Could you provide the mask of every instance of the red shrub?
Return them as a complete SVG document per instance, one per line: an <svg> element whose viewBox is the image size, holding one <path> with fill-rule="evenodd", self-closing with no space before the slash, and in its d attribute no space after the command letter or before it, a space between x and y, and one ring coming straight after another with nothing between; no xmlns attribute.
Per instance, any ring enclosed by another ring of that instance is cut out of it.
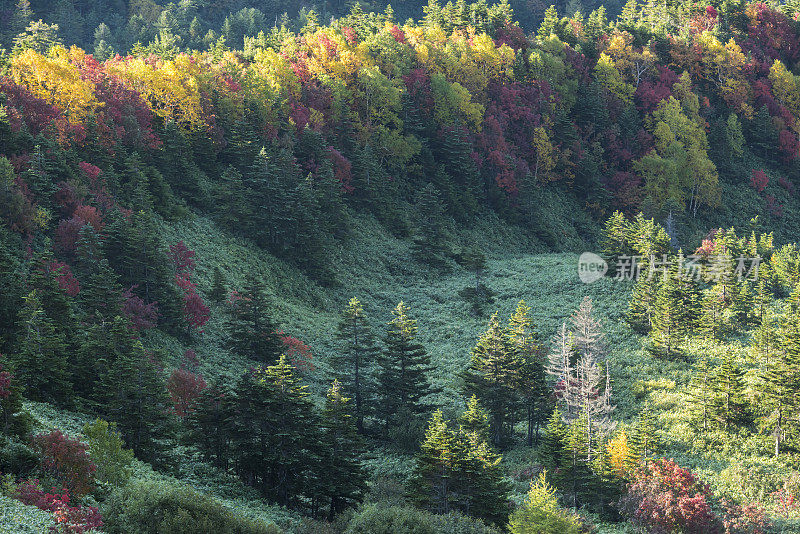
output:
<svg viewBox="0 0 800 534"><path fill-rule="evenodd" d="M638 471L625 496L620 501L620 508L639 526L648 532L659 534L665 534L675 532L706 534L721 533L722 529L721 521L714 515L709 504L710 494L708 486L689 471L680 467L673 460L659 459L651 462Z"/></svg>
<svg viewBox="0 0 800 534"><path fill-rule="evenodd" d="M169 246L169 255L172 262L175 267L177 273L181 275L193 273L195 266L195 259L194 261L195 252L189 249L183 241L177 243Z"/></svg>
<svg viewBox="0 0 800 534"><path fill-rule="evenodd" d="M51 493L44 492L40 487L38 479L29 479L17 486L14 497L27 505L33 505L42 510L52 512L55 524L51 527L50 532L55 533L82 534L94 530L99 530L103 525L102 518L99 511L96 507L84 506L69 506L71 500L69 490L64 487L60 492L57 488L53 488Z"/></svg>
<svg viewBox="0 0 800 534"><path fill-rule="evenodd" d="M769 178L763 170L757 170L753 169L751 176L751 185L754 189L760 193L764 191L767 186L769 182Z"/></svg>
<svg viewBox="0 0 800 534"><path fill-rule="evenodd" d="M91 461L87 453L87 446L79 441L71 439L59 431L58 429L48 434L41 434L33 437L33 445L35 449L40 454L41 468L77 496L81 496L91 492L94 488L94 473L97 469L95 464Z"/></svg>
<svg viewBox="0 0 800 534"><path fill-rule="evenodd" d="M46 272L54 274L60 288L68 295L74 297L79 293L80 289L79 283L72 272L69 266L65 263L58 261L53 261L46 265Z"/></svg>
<svg viewBox="0 0 800 534"><path fill-rule="evenodd" d="M186 369L195 372L199 369L200 361L195 351L191 349L187 349L184 354L181 361L181 369Z"/></svg>
<svg viewBox="0 0 800 534"><path fill-rule="evenodd" d="M784 189L791 195L795 195L795 187L793 183L784 177L779 177L778 182L780 186Z"/></svg>
<svg viewBox="0 0 800 534"><path fill-rule="evenodd" d="M198 398L200 394L207 386L205 380L199 375L185 369L175 369L172 373L167 382L167 389L173 404L174 411L177 416L183 418L187 416L193 409L194 401Z"/></svg>
<svg viewBox="0 0 800 534"><path fill-rule="evenodd" d="M122 307L123 314L128 318L132 327L138 331L145 330L153 327L157 324L158 316L158 310L157 303L153 302L146 304L144 300L134 294L133 291L138 285L135 285L124 291L122 296L123 300Z"/></svg>
<svg viewBox="0 0 800 534"><path fill-rule="evenodd" d="M301 373L311 371L315 368L312 361L313 356L309 347L302 341L281 331L277 332L284 346L284 352L293 366Z"/></svg>

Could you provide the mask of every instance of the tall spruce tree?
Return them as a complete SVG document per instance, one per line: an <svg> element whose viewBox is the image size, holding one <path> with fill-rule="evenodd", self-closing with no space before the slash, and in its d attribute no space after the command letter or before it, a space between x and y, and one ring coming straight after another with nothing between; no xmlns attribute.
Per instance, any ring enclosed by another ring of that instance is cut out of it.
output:
<svg viewBox="0 0 800 534"><path fill-rule="evenodd" d="M506 331L501 325L498 314L494 313L490 319L487 330L481 335L472 351L471 362L464 374L464 392L466 396L475 395L481 399L490 415L490 442L496 446L506 446L511 439L519 405L519 396L514 386L519 381L520 361Z"/></svg>
<svg viewBox="0 0 800 534"><path fill-rule="evenodd" d="M798 423L792 416L800 407L800 320L794 317L782 326L779 335L779 343L776 349L762 365L758 393L762 414L759 418L759 425L773 435L774 442L774 453L776 457L781 453L781 446L785 443L789 430Z"/></svg>
<svg viewBox="0 0 800 534"><path fill-rule="evenodd" d="M229 338L228 345L230 349L239 354L266 363L273 363L278 357L282 348L282 343L277 332L277 328L269 312L269 303L263 283L259 276L251 273L247 278L242 291L237 294L234 300L231 317L227 325Z"/></svg>
<svg viewBox="0 0 800 534"><path fill-rule="evenodd" d="M380 399L375 413L386 427L409 424L414 418L429 412L429 406L423 400L434 392L427 375L431 370L430 357L424 347L417 340L417 321L409 316L409 308L401 301L392 311L393 319L388 323L384 343L385 347L378 361L380 369L378 373L378 390Z"/></svg>
<svg viewBox="0 0 800 534"><path fill-rule="evenodd" d="M337 334L340 343L339 348L333 360L334 372L341 382L345 391L355 402L354 406L356 423L359 433L363 433L365 429L364 420L371 410L375 386L374 381L374 371L378 350L375 344L373 332L360 301L354 296L342 312Z"/></svg>
<svg viewBox="0 0 800 534"><path fill-rule="evenodd" d="M363 498L363 493L366 486L366 476L359 459L359 454L363 445L350 412L350 399L342 395L341 384L335 379L326 395L326 402L320 418L321 433L320 441L322 475L320 482L319 494L327 501L329 520L346 509L357 505Z"/></svg>

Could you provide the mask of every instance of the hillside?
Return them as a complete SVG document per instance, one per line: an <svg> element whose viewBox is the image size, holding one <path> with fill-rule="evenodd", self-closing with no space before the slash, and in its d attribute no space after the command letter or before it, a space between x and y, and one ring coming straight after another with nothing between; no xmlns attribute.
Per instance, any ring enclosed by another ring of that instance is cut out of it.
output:
<svg viewBox="0 0 800 534"><path fill-rule="evenodd" d="M800 202L800 12L794 3L667 3L539 6L526 2L379 5L228 1L36 1L0 2L0 532L431 534L642 532L753 534L800 532ZM590 284L579 278L579 256L588 251L607 274Z"/></svg>

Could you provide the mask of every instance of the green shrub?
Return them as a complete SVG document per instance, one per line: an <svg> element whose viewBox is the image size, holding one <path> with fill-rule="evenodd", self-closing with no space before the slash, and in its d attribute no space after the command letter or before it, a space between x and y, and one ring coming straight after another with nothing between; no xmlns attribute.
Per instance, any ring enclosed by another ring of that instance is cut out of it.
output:
<svg viewBox="0 0 800 534"><path fill-rule="evenodd" d="M554 490L546 481L544 471L536 482L532 481L530 490L524 504L513 513L510 519L510 531L514 534L578 534L580 527L580 521L578 517L569 511L560 507Z"/></svg>
<svg viewBox="0 0 800 534"><path fill-rule="evenodd" d="M117 489L111 494L104 508L104 530L111 534L191 534L204 533L227 534L277 534L281 532L277 526L237 516L229 509L211 497L199 493L188 487L159 481L139 480L131 480L127 485Z"/></svg>
<svg viewBox="0 0 800 534"><path fill-rule="evenodd" d="M347 527L346 534L500 534L499 530L485 525L482 521L473 519L456 513L437 515L410 507L367 505L354 516Z"/></svg>
<svg viewBox="0 0 800 534"><path fill-rule="evenodd" d="M89 455L91 459L97 466L95 477L99 482L117 485L124 484L131 476L131 464L134 458L133 451L124 448L124 442L116 428L116 423L98 419L91 423L87 423L83 428L83 434L87 437L89 446Z"/></svg>
<svg viewBox="0 0 800 534"><path fill-rule="evenodd" d="M12 473L18 476L25 475L31 471L37 466L39 459L35 452L30 448L21 442L1 436L0 437L0 472L7 473Z"/></svg>

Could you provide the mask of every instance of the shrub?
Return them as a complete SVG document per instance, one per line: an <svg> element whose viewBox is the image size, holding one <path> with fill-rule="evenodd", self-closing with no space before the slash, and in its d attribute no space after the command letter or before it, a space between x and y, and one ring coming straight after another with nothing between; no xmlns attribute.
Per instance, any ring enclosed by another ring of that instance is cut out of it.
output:
<svg viewBox="0 0 800 534"><path fill-rule="evenodd" d="M382 506L373 504L366 506L357 513L350 522L346 530L346 534L500 534L501 531L487 525L481 521L467 517L457 513L439 515L409 507L395 506Z"/></svg>
<svg viewBox="0 0 800 534"><path fill-rule="evenodd" d="M150 533L191 534L202 532L221 534L280 534L280 529L274 525L234 515L232 511L211 497L197 492L188 487L160 481L132 480L127 485L117 488L109 497L104 508L105 516L105 531L111 534L125 534L133 532L144 534Z"/></svg>
<svg viewBox="0 0 800 534"><path fill-rule="evenodd" d="M706 534L718 533L722 531L721 522L712 511L709 502L710 496L709 487L689 471L680 467L672 460L658 459L641 468L635 475L627 494L620 501L620 507L632 520L636 524L648 532L657 533L676 532Z"/></svg>
<svg viewBox="0 0 800 534"><path fill-rule="evenodd" d="M90 458L87 452L87 446L79 441L67 437L61 431L57 430L47 434L41 434L34 437L33 442L34 448L40 455L40 466L43 472L50 476L73 494L79 497L91 492L94 488L94 474L97 468Z"/></svg>
<svg viewBox="0 0 800 534"><path fill-rule="evenodd" d="M95 476L98 481L115 485L124 484L131 476L131 464L134 458L133 451L124 448L124 442L119 433L114 422L110 423L101 419L97 419L93 422L86 424L83 428L83 434L87 437L89 446L89 456L96 465L97 469Z"/></svg>
<svg viewBox="0 0 800 534"><path fill-rule="evenodd" d="M21 483L17 488L14 496L24 504L34 506L45 511L51 512L55 524L49 531L70 534L81 534L103 527L103 521L98 509L90 506L70 506L71 499L68 489L64 488L59 491L57 488L52 488L51 492L45 492L41 488L37 479L31 479Z"/></svg>
<svg viewBox="0 0 800 534"><path fill-rule="evenodd" d="M578 534L580 526L580 520L575 514L559 506L555 490L546 481L546 472L541 472L537 481L531 481L531 486L526 499L522 506L513 512L510 519L510 531L514 534Z"/></svg>
<svg viewBox="0 0 800 534"><path fill-rule="evenodd" d="M7 473L13 473L17 475L24 475L30 472L37 466L39 459L35 452L29 447L18 441L0 436L0 472Z"/></svg>

